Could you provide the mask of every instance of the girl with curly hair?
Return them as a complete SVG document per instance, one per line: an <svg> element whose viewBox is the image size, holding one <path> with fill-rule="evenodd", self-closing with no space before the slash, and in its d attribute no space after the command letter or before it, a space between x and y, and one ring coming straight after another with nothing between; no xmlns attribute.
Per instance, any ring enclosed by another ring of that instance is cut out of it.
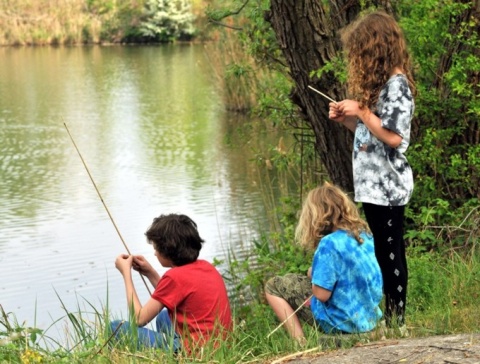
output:
<svg viewBox="0 0 480 364"><path fill-rule="evenodd" d="M382 298L382 281L381 272L375 256L373 242L367 223L361 218L354 202L339 188L327 182L310 191L305 199L296 231L296 240L306 249L315 251L311 268L306 275L294 274L273 277L266 284L265 289L267 301L292 338L302 343L306 340L300 321L318 326L326 333L356 333L367 332L373 329L382 315L379 305Z"/></svg>
<svg viewBox="0 0 480 364"><path fill-rule="evenodd" d="M351 98L338 102L329 104L329 118L342 124L355 133L353 149L353 172L355 201L362 202L364 213L374 238L376 256L382 271L385 297L385 315L386 323L389 327L404 326L408 274L403 234L404 210L412 194L414 185L412 170L404 154L409 146L411 123L413 117L415 88L405 39L401 29L393 17L382 11L375 11L362 16L342 31L341 38L348 61L348 91Z"/></svg>

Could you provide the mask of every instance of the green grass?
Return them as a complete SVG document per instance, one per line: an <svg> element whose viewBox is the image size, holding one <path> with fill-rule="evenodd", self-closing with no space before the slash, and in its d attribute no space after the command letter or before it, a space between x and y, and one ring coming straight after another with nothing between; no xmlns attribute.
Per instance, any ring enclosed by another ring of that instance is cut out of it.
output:
<svg viewBox="0 0 480 364"><path fill-rule="evenodd" d="M447 252L441 256L431 253L414 253L408 261L410 273L409 280L409 290L407 306L409 322L413 332L419 335L480 332L480 312L478 308L480 301L479 295L480 281L480 255L473 249L469 252L464 254L453 251Z"/></svg>
<svg viewBox="0 0 480 364"><path fill-rule="evenodd" d="M307 344L303 347L291 340L282 328L269 335L279 324L272 311L260 296L248 304L234 307L235 329L230 339L224 342L218 348L206 347L198 357L187 357L150 349L136 350L134 345L122 345L111 340L111 335L106 328L109 319L107 307L97 308L87 302L86 306L91 308L90 312L82 311L79 303L77 312L66 312L63 318L69 323L68 347L59 346L48 337L48 330L42 331L37 328L24 327L16 321L14 314L0 310L0 363L147 363L151 362L174 363L260 363L303 350L318 350L333 349L339 344L347 348L359 343L381 339L382 332L375 331L367 335L355 335L338 338L323 335L313 327L306 327ZM410 276L407 306L407 324L410 337L419 337L443 334L474 333L479 332L480 313L478 309L480 286L480 255L473 249L464 255L454 251L442 254L410 250L408 259ZM388 337L398 337L397 332L390 332Z"/></svg>

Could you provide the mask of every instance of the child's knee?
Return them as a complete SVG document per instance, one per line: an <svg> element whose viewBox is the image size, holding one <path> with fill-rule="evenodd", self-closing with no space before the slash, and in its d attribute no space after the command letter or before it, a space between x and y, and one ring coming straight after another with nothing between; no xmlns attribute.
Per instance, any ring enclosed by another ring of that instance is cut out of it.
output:
<svg viewBox="0 0 480 364"><path fill-rule="evenodd" d="M264 286L264 290L266 295L274 296L278 297L283 298L283 293L282 295L284 284L284 277L280 276L276 276L271 278L266 282Z"/></svg>

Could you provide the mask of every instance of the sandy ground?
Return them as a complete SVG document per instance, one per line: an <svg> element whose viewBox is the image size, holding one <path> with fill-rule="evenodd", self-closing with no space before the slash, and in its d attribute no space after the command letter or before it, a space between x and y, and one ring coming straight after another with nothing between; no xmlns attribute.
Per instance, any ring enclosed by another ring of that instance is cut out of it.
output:
<svg viewBox="0 0 480 364"><path fill-rule="evenodd" d="M271 364L340 364L351 364L355 363L366 364L385 364L389 363L416 364L480 364L480 334L458 334L460 335L437 336L407 339L393 339L373 342L365 344L357 343L353 348L322 351L321 347L308 350L272 360Z"/></svg>

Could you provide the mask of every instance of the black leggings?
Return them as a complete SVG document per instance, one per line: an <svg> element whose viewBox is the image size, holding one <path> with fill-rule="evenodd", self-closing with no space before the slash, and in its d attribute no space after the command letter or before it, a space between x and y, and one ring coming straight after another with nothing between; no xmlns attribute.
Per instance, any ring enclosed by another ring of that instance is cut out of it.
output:
<svg viewBox="0 0 480 364"><path fill-rule="evenodd" d="M367 221L373 234L375 247L375 254L382 272L383 282L383 289L385 296L385 311L384 315L388 326L392 326L393 324L404 325L404 321L407 290L408 276L405 248L405 243L403 237L403 226L405 206L381 206L367 203L363 203L363 207ZM398 321L393 323L393 319Z"/></svg>

